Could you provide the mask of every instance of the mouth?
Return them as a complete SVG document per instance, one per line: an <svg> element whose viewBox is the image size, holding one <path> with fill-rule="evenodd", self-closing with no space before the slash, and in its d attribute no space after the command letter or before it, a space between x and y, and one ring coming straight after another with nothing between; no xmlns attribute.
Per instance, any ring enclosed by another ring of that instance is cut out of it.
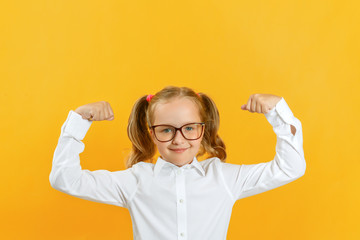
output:
<svg viewBox="0 0 360 240"><path fill-rule="evenodd" d="M176 149L171 149L169 150L173 151L177 153L181 153L187 150L189 148L180 148Z"/></svg>

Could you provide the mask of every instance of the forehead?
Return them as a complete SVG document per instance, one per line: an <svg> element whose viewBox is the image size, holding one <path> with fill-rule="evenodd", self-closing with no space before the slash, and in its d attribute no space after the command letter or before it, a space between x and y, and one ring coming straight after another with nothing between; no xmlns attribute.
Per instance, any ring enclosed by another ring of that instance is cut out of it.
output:
<svg viewBox="0 0 360 240"><path fill-rule="evenodd" d="M198 107L194 102L187 98L176 98L164 103L160 103L156 104L154 111L154 125L163 124L167 124L179 127L180 126L192 122L200 122L201 120L199 113Z"/></svg>

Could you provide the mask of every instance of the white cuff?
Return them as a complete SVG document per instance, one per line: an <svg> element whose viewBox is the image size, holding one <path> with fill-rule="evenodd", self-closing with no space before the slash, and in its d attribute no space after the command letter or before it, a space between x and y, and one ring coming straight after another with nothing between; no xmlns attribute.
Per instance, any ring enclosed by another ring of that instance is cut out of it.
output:
<svg viewBox="0 0 360 240"><path fill-rule="evenodd" d="M74 137L76 139L80 141L83 140L86 134L92 123L93 122L86 119L83 119L81 115L72 110L70 110L67 118L61 128L61 135L63 135L63 133L67 133Z"/></svg>
<svg viewBox="0 0 360 240"><path fill-rule="evenodd" d="M294 116L291 110L288 105L284 99L285 98L281 98L281 100L276 104L274 108L269 111L268 113L264 114L269 123L274 127L276 127L285 123L291 124L294 122L293 118Z"/></svg>

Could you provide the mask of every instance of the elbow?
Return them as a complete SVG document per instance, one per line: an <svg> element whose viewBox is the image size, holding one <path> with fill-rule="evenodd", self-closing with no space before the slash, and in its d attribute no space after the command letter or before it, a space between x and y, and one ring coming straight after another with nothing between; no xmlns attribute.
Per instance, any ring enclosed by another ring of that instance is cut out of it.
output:
<svg viewBox="0 0 360 240"><path fill-rule="evenodd" d="M55 189L58 190L60 189L60 187L57 183L56 178L54 176L53 172L51 172L49 178L50 186Z"/></svg>
<svg viewBox="0 0 360 240"><path fill-rule="evenodd" d="M296 171L295 179L297 179L305 175L306 169L306 163L304 159L302 166L300 167L298 167L298 169Z"/></svg>
<svg viewBox="0 0 360 240"><path fill-rule="evenodd" d="M301 167L299 173L300 171L300 177L304 175L305 175L306 169L306 161L303 154L302 155L302 159L301 163L302 161Z"/></svg>
<svg viewBox="0 0 360 240"><path fill-rule="evenodd" d="M52 188L55 188L55 184L53 171L51 171L49 177L49 181Z"/></svg>
<svg viewBox="0 0 360 240"><path fill-rule="evenodd" d="M306 163L304 159L303 169L302 169L300 177L304 176L306 171Z"/></svg>
<svg viewBox="0 0 360 240"><path fill-rule="evenodd" d="M299 161L295 162L297 163L293 165L286 170L288 171L284 171L284 168L283 170L286 175L290 178L294 180L295 180L305 175L306 167L306 163L304 159L301 162L299 157Z"/></svg>
<svg viewBox="0 0 360 240"><path fill-rule="evenodd" d="M67 194L70 194L70 188L66 186L69 185L65 183L58 179L51 179L50 177L50 184L53 189L54 187L54 189Z"/></svg>
<svg viewBox="0 0 360 240"><path fill-rule="evenodd" d="M59 191L67 193L69 189L69 184L70 186L69 181L65 175L65 174L60 171L58 172L51 172L49 178L49 180L51 187Z"/></svg>
<svg viewBox="0 0 360 240"><path fill-rule="evenodd" d="M76 186L76 182L78 181L82 174L81 170L77 168L54 168L51 172L49 178L50 185L55 189L62 192L68 193L73 191Z"/></svg>

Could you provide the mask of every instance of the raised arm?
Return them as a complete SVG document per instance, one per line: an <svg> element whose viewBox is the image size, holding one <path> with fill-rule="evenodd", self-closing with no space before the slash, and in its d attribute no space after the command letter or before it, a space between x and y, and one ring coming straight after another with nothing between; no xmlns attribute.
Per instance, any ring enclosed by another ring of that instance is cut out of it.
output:
<svg viewBox="0 0 360 240"><path fill-rule="evenodd" d="M222 171L226 185L231 196L236 200L261 193L281 186L291 182L299 178L305 174L306 164L304 156L303 147L302 124L294 115L285 101L284 98L268 94L251 96L247 104L242 106L242 110L248 110L252 112L264 113L267 120L272 126L277 138L275 158L272 161L255 164L242 164L242 165L226 163L221 163Z"/></svg>
<svg viewBox="0 0 360 240"><path fill-rule="evenodd" d="M61 128L61 133L54 153L51 172L49 178L51 186L60 191L76 197L92 201L114 205L122 207L127 207L127 201L135 190L137 185L136 168L130 168L125 170L113 172L102 170L91 171L81 169L79 154L84 151L85 146L82 141L91 125L92 121L86 120L90 118L96 120L113 119L113 116L108 116L102 111L95 111L88 114L84 114L83 109L77 109L77 112L70 110L67 118ZM99 104L105 104L103 102Z"/></svg>

